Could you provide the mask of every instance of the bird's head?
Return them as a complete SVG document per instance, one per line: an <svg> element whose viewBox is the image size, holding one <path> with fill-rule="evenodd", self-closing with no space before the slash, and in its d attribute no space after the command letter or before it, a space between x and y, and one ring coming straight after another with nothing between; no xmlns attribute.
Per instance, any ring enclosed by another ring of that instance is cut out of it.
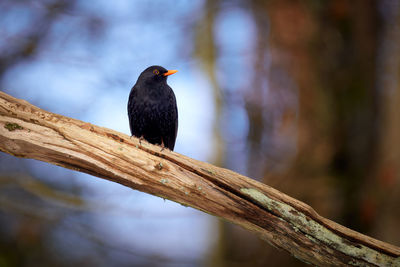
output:
<svg viewBox="0 0 400 267"><path fill-rule="evenodd" d="M141 73L138 79L138 81L142 81L146 83L153 83L166 82L167 77L177 72L177 70L168 70L160 66L150 66Z"/></svg>

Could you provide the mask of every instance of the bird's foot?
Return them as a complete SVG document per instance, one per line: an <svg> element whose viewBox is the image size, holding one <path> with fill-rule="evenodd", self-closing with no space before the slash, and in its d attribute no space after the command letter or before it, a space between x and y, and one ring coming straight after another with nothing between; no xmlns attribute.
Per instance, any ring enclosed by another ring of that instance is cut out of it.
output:
<svg viewBox="0 0 400 267"><path fill-rule="evenodd" d="M161 143L161 148L160 152L164 151L165 147L163 140Z"/></svg>
<svg viewBox="0 0 400 267"><path fill-rule="evenodd" d="M142 140L144 140L144 137L142 135L139 139L139 144L141 147L142 143L141 144Z"/></svg>

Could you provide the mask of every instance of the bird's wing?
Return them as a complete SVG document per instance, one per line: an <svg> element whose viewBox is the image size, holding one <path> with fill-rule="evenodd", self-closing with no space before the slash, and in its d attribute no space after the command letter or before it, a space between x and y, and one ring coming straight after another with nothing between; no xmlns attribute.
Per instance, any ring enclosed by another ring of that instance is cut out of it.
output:
<svg viewBox="0 0 400 267"><path fill-rule="evenodd" d="M141 107L139 106L142 104L137 102L139 101L135 101L136 93L136 91L133 87L132 89L129 96L129 97L127 109L128 113L130 129L133 136L140 137L142 136L143 127L140 126L144 124L139 120L143 119L139 116Z"/></svg>
<svg viewBox="0 0 400 267"><path fill-rule="evenodd" d="M162 140L164 144L164 146L172 150L174 149L176 139L177 135L178 125L178 112L176 102L174 95L171 96L171 101L169 102L171 106L167 109L169 111L165 114L166 118L162 121L165 123L161 128L163 133L162 134Z"/></svg>

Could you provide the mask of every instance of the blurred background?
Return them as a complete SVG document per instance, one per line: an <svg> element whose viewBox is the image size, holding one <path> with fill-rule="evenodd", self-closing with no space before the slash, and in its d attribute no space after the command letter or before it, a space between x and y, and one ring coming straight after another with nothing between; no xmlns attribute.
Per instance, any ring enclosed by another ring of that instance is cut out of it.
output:
<svg viewBox="0 0 400 267"><path fill-rule="evenodd" d="M231 169L272 186L312 206L321 215L353 229L395 245L400 245L400 120L400 4L398 0L280 0L225 0L127 1L42 0L32 1L1 0L0 8L0 90L47 110L129 134L126 106L130 90L142 70L155 64L180 71L167 80L176 93L179 111L179 129L175 150L190 157ZM241 228L198 211L100 179L34 160L19 159L0 152L0 266L305 266L286 252L277 250Z"/></svg>

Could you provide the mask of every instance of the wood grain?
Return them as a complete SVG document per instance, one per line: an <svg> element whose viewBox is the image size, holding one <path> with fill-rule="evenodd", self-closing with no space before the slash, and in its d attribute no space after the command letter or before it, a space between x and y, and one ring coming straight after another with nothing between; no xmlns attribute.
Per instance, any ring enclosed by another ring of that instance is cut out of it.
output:
<svg viewBox="0 0 400 267"><path fill-rule="evenodd" d="M239 225L256 233L263 239L275 247L286 250L295 257L311 264L322 266L400 266L400 248L361 234L320 216L309 206L266 185L231 171L166 150L161 151L159 147L118 132L46 111L32 105L25 101L0 92L0 150L18 157L31 158L89 174L122 184L131 188L168 199L195 208Z"/></svg>

